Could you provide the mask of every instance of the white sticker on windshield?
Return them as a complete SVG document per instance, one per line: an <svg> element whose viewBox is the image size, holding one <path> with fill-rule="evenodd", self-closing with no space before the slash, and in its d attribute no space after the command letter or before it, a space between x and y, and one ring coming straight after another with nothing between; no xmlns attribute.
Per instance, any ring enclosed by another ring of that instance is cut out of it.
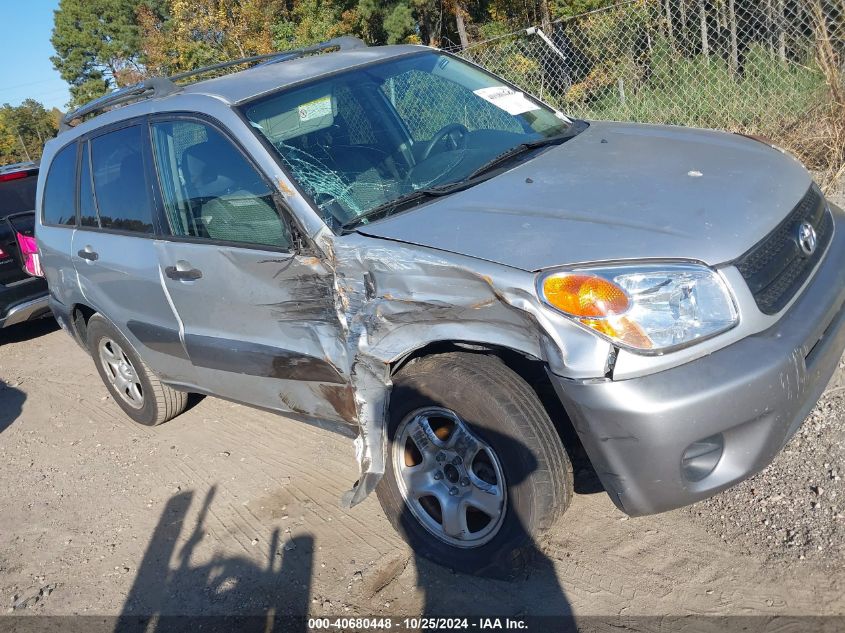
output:
<svg viewBox="0 0 845 633"><path fill-rule="evenodd" d="M516 115L540 109L538 106L531 101L521 92L517 92L506 86L496 86L475 90L473 93L491 103L497 107L512 115Z"/></svg>
<svg viewBox="0 0 845 633"><path fill-rule="evenodd" d="M300 123L323 117L332 115L332 105L330 96L326 96L301 105L298 110Z"/></svg>

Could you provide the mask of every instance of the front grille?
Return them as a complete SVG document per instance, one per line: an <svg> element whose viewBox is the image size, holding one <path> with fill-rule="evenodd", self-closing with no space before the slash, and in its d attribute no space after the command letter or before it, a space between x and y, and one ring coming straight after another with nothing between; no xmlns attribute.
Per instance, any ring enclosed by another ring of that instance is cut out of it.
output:
<svg viewBox="0 0 845 633"><path fill-rule="evenodd" d="M824 253L831 239L833 224L824 197L814 184L791 213L768 235L738 259L735 264L747 283L760 310L766 314L775 314L787 304L806 280ZM811 256L805 255L799 245L798 239L799 227L807 221L815 230L817 241L816 249Z"/></svg>

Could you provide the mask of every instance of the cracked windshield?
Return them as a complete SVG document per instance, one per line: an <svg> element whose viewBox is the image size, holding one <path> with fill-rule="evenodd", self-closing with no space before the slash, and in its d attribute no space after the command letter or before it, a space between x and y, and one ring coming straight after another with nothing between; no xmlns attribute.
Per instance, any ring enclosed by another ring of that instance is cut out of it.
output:
<svg viewBox="0 0 845 633"><path fill-rule="evenodd" d="M401 202L423 199L419 194L442 195L449 187L473 178L500 155L525 143L539 142L566 134L571 124L568 119L477 68L449 56L426 52L345 72L255 101L245 107L245 114L254 127L269 140L295 178L333 229L359 224L398 210Z"/></svg>

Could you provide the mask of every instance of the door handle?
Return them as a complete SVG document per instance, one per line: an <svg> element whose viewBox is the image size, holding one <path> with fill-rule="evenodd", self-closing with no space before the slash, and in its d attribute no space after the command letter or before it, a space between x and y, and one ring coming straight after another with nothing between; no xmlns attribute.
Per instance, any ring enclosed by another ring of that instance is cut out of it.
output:
<svg viewBox="0 0 845 633"><path fill-rule="evenodd" d="M192 268L183 271L175 266L167 266L165 269L165 273L170 279L181 281L194 281L199 279L203 276L200 270Z"/></svg>
<svg viewBox="0 0 845 633"><path fill-rule="evenodd" d="M85 259L89 261L96 261L99 256L97 252L93 251L90 246L87 246L83 249L79 250L77 254L80 258Z"/></svg>

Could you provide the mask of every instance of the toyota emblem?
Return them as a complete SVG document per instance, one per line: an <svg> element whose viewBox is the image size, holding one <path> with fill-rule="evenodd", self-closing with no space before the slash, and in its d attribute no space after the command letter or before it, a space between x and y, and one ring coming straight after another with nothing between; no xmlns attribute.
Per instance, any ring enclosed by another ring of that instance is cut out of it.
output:
<svg viewBox="0 0 845 633"><path fill-rule="evenodd" d="M797 238L798 244L804 256L809 257L813 255L817 247L817 237L816 232L812 225L808 222L804 222L798 227Z"/></svg>

